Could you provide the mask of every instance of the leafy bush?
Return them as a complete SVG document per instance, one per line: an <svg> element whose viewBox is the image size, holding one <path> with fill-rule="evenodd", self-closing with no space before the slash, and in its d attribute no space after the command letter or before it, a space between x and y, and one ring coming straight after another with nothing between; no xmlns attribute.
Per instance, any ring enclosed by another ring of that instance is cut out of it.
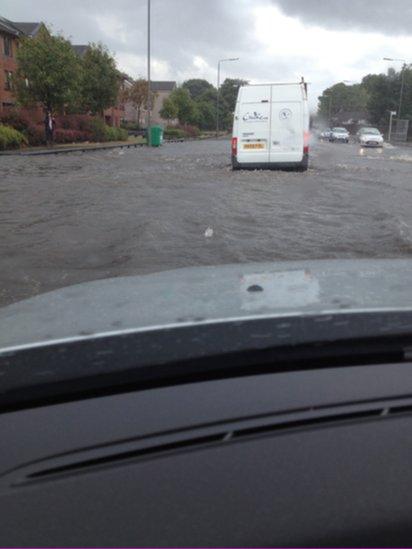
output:
<svg viewBox="0 0 412 549"><path fill-rule="evenodd" d="M139 124L135 122L123 121L121 123L121 128L132 131L139 131L141 128Z"/></svg>
<svg viewBox="0 0 412 549"><path fill-rule="evenodd" d="M0 150L15 149L27 144L27 140L25 136L20 132L11 127L3 125L0 125Z"/></svg>
<svg viewBox="0 0 412 549"><path fill-rule="evenodd" d="M200 129L195 126L187 124L183 125L179 125L171 127L166 128L164 132L165 138L177 138L194 137L198 137L200 134Z"/></svg>
<svg viewBox="0 0 412 549"><path fill-rule="evenodd" d="M56 117L56 127L54 133L54 143L58 144L71 143L76 143L88 141L96 142L119 141L126 141L128 138L128 132L123 129L106 125L101 118L93 117L86 115L67 115ZM24 132L27 138L28 143L32 146L41 146L46 144L44 124L29 124L27 128Z"/></svg>
<svg viewBox="0 0 412 549"><path fill-rule="evenodd" d="M63 129L57 128L54 132L54 143L71 143L89 141L89 133L84 131L69 129Z"/></svg>
<svg viewBox="0 0 412 549"><path fill-rule="evenodd" d="M85 114L71 114L69 115L62 115L56 117L56 124L58 128L90 132L94 118L89 115Z"/></svg>
<svg viewBox="0 0 412 549"><path fill-rule="evenodd" d="M128 134L127 130L120 128L108 126L106 126L106 141L126 141L128 138Z"/></svg>
<svg viewBox="0 0 412 549"><path fill-rule="evenodd" d="M93 118L90 123L91 139L93 141L101 142L103 141L107 141L106 135L106 127L107 127L103 120L100 118Z"/></svg>
<svg viewBox="0 0 412 549"><path fill-rule="evenodd" d="M113 127L106 125L103 120L98 118L94 118L91 122L91 140L100 142L111 141L126 141L128 138L128 134L126 130L121 128Z"/></svg>
<svg viewBox="0 0 412 549"><path fill-rule="evenodd" d="M38 146L46 144L45 134L45 130L43 125L36 125L32 124L27 128L26 133L27 138L28 142L31 146Z"/></svg>
<svg viewBox="0 0 412 549"><path fill-rule="evenodd" d="M0 118L0 123L4 125L8 126L20 132L26 132L30 124L29 120L18 112L13 110L5 114Z"/></svg>
<svg viewBox="0 0 412 549"><path fill-rule="evenodd" d="M200 131L198 127L192 125L186 124L185 125L181 127L188 137L197 137L200 135Z"/></svg>
<svg viewBox="0 0 412 549"><path fill-rule="evenodd" d="M169 138L182 138L186 137L186 133L181 129L173 127L171 128L166 128L164 132L164 136L166 139Z"/></svg>

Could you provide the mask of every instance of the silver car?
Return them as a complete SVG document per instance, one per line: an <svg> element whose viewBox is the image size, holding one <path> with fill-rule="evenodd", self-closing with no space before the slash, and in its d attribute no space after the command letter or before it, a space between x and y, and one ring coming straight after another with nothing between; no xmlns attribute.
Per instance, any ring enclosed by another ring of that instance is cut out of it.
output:
<svg viewBox="0 0 412 549"><path fill-rule="evenodd" d="M342 127L333 127L331 131L329 138L329 141L334 142L342 142L349 143L349 139L350 135L347 129Z"/></svg>
<svg viewBox="0 0 412 549"><path fill-rule="evenodd" d="M370 127L362 128L357 132L357 139L361 145L361 146L366 147L383 147L384 140L382 135L380 131L376 128Z"/></svg>

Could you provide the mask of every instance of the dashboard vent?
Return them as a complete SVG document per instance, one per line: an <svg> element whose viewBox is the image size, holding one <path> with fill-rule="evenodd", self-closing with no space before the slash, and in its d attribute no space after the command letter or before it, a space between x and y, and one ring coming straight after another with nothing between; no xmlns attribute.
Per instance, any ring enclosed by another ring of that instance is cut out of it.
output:
<svg viewBox="0 0 412 549"><path fill-rule="evenodd" d="M203 448L239 442L258 437L275 435L279 433L291 433L297 430L325 427L335 427L353 422L380 421L389 417L412 414L411 400L403 398L398 401L384 402L368 402L354 403L343 406L331 406L297 410L290 412L235 420L222 424L210 424L191 429L183 429L117 443L112 441L100 446L48 458L17 468L0 477L0 487L17 488L39 482L50 481L68 476L94 472L106 467L114 467L133 463L141 460L167 456L174 453L191 451Z"/></svg>

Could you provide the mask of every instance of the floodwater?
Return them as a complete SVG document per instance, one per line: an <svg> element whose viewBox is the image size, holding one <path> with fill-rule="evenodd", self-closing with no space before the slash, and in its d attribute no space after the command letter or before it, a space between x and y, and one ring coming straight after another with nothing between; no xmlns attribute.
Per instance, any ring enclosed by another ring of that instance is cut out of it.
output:
<svg viewBox="0 0 412 549"><path fill-rule="evenodd" d="M259 261L344 258L412 257L412 147L360 151L358 145L318 143L313 146L310 170L305 173L281 171L230 171L230 143L226 139L167 144L159 149L138 148L32 157L1 156L0 205L0 306L37 294L75 283L110 277L139 274L190 266Z"/></svg>

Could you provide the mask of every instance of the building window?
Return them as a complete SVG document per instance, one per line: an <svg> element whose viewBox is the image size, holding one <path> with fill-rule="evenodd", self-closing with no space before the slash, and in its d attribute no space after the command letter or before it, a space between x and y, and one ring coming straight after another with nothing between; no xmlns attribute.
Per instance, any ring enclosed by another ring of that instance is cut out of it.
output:
<svg viewBox="0 0 412 549"><path fill-rule="evenodd" d="M5 56L12 57L13 55L12 43L12 39L9 37L4 36L4 52Z"/></svg>
<svg viewBox="0 0 412 549"><path fill-rule="evenodd" d="M5 82L4 89L8 91L11 91L12 89L12 79L13 73L10 71L5 70Z"/></svg>

